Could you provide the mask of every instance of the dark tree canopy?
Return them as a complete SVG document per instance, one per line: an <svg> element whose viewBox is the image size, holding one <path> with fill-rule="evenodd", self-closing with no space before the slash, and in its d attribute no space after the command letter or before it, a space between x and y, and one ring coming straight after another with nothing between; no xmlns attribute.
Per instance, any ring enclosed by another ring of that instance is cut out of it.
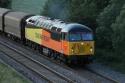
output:
<svg viewBox="0 0 125 83"><path fill-rule="evenodd" d="M99 47L112 48L113 48L112 45L112 39L111 41L113 32L111 27L112 23L114 23L116 18L120 13L121 9L123 6L125 2L125 0L111 0L110 4L105 8L103 12L101 12L97 19L98 25L99 25L96 31L97 35L97 43Z"/></svg>
<svg viewBox="0 0 125 83"><path fill-rule="evenodd" d="M49 17L63 19L64 20L68 18L68 14L67 5L67 3L68 5L67 0L48 0L45 4L44 9L41 13L42 15L49 16Z"/></svg>
<svg viewBox="0 0 125 83"><path fill-rule="evenodd" d="M11 7L10 6L11 0L0 0L0 7L7 8Z"/></svg>
<svg viewBox="0 0 125 83"><path fill-rule="evenodd" d="M120 14L117 18L115 23L113 23L111 27L113 31L112 37L113 47L118 54L120 53L121 55L125 55L125 51L124 53L125 47L125 3L121 10Z"/></svg>
<svg viewBox="0 0 125 83"><path fill-rule="evenodd" d="M102 1L100 0L71 0L70 5L69 12L70 10L70 15L69 19L72 21L81 23L91 27L91 29L92 27L94 31L95 30L97 26L96 19L99 14L108 4L109 0Z"/></svg>

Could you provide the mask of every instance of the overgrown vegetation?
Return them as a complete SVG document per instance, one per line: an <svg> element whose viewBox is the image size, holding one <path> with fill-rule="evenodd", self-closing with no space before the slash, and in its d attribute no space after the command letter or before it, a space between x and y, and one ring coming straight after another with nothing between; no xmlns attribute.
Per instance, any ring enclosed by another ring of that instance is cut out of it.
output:
<svg viewBox="0 0 125 83"><path fill-rule="evenodd" d="M32 82L28 81L21 76L17 75L17 73L12 70L8 67L0 62L0 83L30 83Z"/></svg>
<svg viewBox="0 0 125 83"><path fill-rule="evenodd" d="M123 28L125 24L124 24L125 22L124 21L125 17L124 10L125 12L124 8L125 2L124 0L118 1L120 0L111 0L107 7L105 7L103 11L100 14L97 19L98 26L96 30L97 40L96 38L97 45L97 49L100 49L100 51L104 51L102 52L98 52L98 50L97 50L97 54L98 56L96 57L99 59L98 57L103 56L102 60L103 63L103 60L107 64L114 67L119 70L124 72L125 74L125 51L124 53L125 47L124 42L125 38L124 31L125 33L125 29ZM106 56L106 60L104 59L103 58L105 58Z"/></svg>
<svg viewBox="0 0 125 83"><path fill-rule="evenodd" d="M67 20L68 18L68 13L69 15L68 11L67 7L68 9L68 0L47 0L45 4L44 9L41 13L42 13L42 15L51 17L52 18L56 18L64 20Z"/></svg>
<svg viewBox="0 0 125 83"><path fill-rule="evenodd" d="M109 0L105 0L105 2L104 2L100 0L78 0L80 1L76 0L71 0L70 3L69 12L70 10L70 15L69 19L72 21L78 22L86 25L90 27L95 31L95 30L97 26L97 24L96 19L99 14L104 8L105 7L107 6Z"/></svg>
<svg viewBox="0 0 125 83"><path fill-rule="evenodd" d="M44 10L42 13L46 15L51 17L63 19L59 17L61 16L61 17L65 16L67 18L64 20L68 21L81 23L88 26L93 29L95 33L96 47L96 59L101 62L107 64L116 68L116 69L120 69L125 72L124 69L125 71L125 34L124 36L125 30L125 0L86 0L60 0L62 1L54 0L48 0L48 1L45 6ZM53 9L51 10L50 10L52 6L50 5L54 5ZM68 9L68 13L67 15L67 11ZM57 9L58 8L60 9ZM120 64L122 65L119 65Z"/></svg>
<svg viewBox="0 0 125 83"><path fill-rule="evenodd" d="M5 8L10 8L11 6L11 0L0 0L0 7Z"/></svg>

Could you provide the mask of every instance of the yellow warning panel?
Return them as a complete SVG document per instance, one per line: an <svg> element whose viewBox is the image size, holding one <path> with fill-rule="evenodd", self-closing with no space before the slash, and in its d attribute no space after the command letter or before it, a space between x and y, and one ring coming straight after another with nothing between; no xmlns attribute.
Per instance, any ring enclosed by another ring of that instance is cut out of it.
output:
<svg viewBox="0 0 125 83"><path fill-rule="evenodd" d="M69 45L69 55L94 55L94 41L85 41L81 42L70 42Z"/></svg>
<svg viewBox="0 0 125 83"><path fill-rule="evenodd" d="M41 45L42 41L41 34L42 36L42 29L38 28L25 28L25 35L26 39L30 40L36 43Z"/></svg>

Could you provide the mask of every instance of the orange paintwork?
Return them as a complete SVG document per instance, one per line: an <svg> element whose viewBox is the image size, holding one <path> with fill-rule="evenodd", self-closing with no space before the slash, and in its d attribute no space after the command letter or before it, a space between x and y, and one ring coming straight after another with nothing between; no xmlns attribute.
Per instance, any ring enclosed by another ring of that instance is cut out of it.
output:
<svg viewBox="0 0 125 83"><path fill-rule="evenodd" d="M69 51L68 48L69 50L68 43L67 41L63 41L63 40L58 41L51 39L51 35L48 31L44 30L42 30L42 35L47 37L47 40L43 38L42 43L43 46L47 47L56 51L63 54L68 55L69 55Z"/></svg>
<svg viewBox="0 0 125 83"><path fill-rule="evenodd" d="M63 54L68 55L69 55L69 43L66 41L62 41L62 44Z"/></svg>
<svg viewBox="0 0 125 83"><path fill-rule="evenodd" d="M44 37L42 43L43 46L50 48L58 52L61 52L62 51L61 42L62 41L56 41L51 39L51 36L49 32L45 30L44 31L43 29L42 34Z"/></svg>

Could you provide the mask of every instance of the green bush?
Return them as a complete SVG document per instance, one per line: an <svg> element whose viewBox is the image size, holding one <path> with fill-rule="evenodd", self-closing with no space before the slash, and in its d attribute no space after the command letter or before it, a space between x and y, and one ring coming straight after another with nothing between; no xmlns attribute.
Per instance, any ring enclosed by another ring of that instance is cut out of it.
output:
<svg viewBox="0 0 125 83"><path fill-rule="evenodd" d="M68 6L67 8L68 1L66 0L60 0L62 1L58 0L47 0L44 7L42 13L41 11L41 15L47 16L53 18L57 18L55 19L59 18L58 19L66 20L68 17L68 8L67 10Z"/></svg>
<svg viewBox="0 0 125 83"><path fill-rule="evenodd" d="M69 9L70 15L69 20L70 18L70 21L76 22L89 26L91 28L95 31L96 28L98 24L97 25L96 19L99 14L108 4L109 0L106 0L102 2L103 1L97 0L71 0Z"/></svg>
<svg viewBox="0 0 125 83"><path fill-rule="evenodd" d="M115 21L117 17L118 16L119 16L121 9L123 6L125 2L125 0L119 0L121 1L117 0L111 0L110 4L105 8L103 12L101 12L97 19L98 25L97 30L96 28L97 42L98 45L97 46L101 48L110 49L114 48L111 46L113 46L112 43L112 37L113 31L111 27L111 26Z"/></svg>
<svg viewBox="0 0 125 83"><path fill-rule="evenodd" d="M0 7L6 8L10 8L11 6L11 0L0 0Z"/></svg>
<svg viewBox="0 0 125 83"><path fill-rule="evenodd" d="M115 53L120 54L120 56L125 57L125 4L122 9L121 7L121 11L120 14L117 18L115 23L112 24L112 28L113 32L112 37L113 46L115 50Z"/></svg>

